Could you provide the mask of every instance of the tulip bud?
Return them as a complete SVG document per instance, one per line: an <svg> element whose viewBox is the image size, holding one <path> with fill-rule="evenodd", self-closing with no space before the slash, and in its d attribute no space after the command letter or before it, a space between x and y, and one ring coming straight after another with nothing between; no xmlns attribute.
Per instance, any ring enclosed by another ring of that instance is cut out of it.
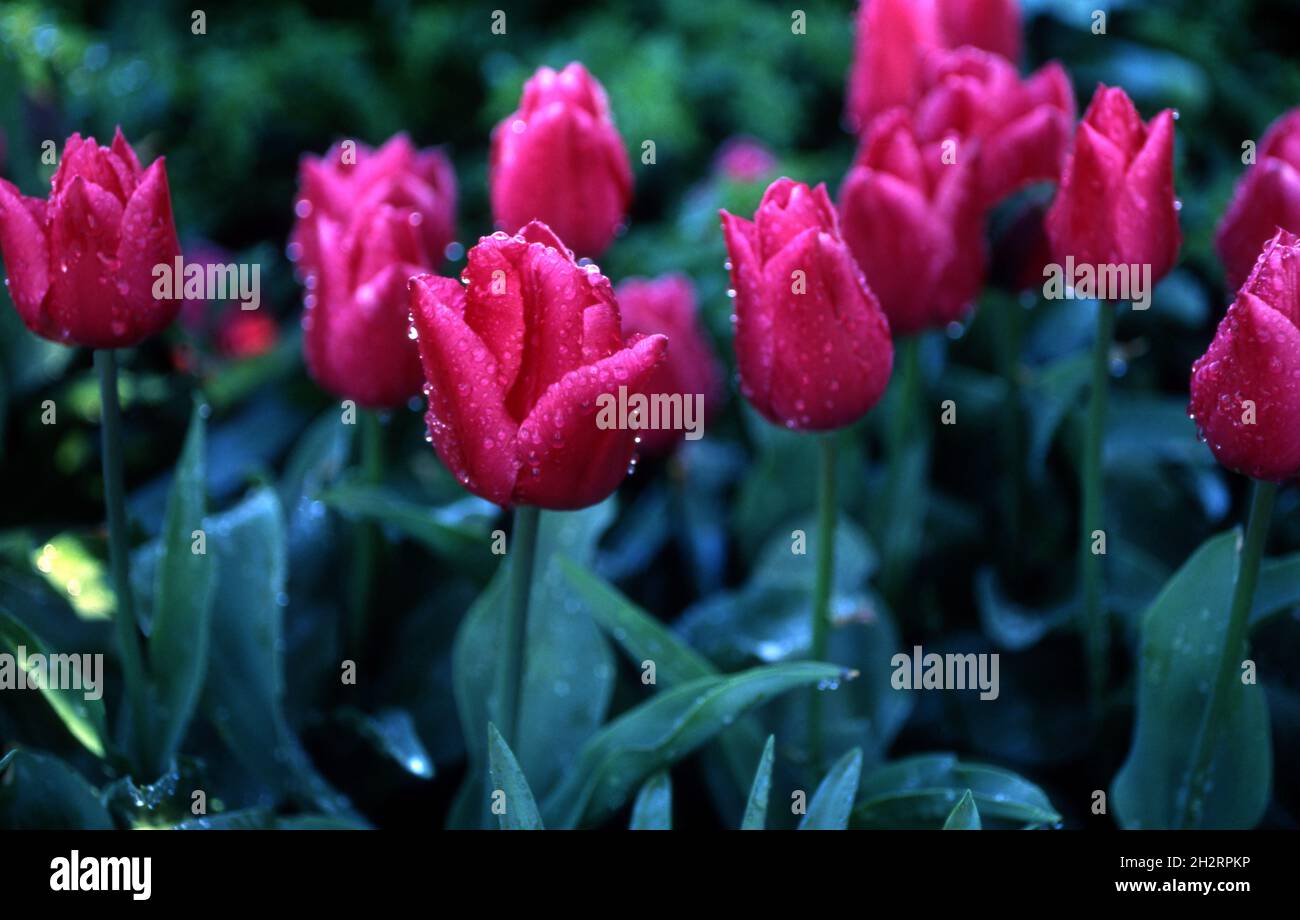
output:
<svg viewBox="0 0 1300 920"><path fill-rule="evenodd" d="M666 352L665 336L623 339L618 305L608 280L592 266L581 266L547 226L534 221L513 237L501 232L483 238L469 252L461 283L426 273L410 280L410 301L426 383L428 435L440 458L469 491L503 506L530 505L565 511L585 507L607 498L626 475L636 447L637 429L603 424L598 414L620 393L641 394Z"/></svg>
<svg viewBox="0 0 1300 920"><path fill-rule="evenodd" d="M876 119L864 141L855 165L846 176L840 191L840 213L846 241L888 318L893 335L907 335L962 319L973 304L984 278L985 246L973 159L941 143L923 144L917 139L909 115L899 108Z"/></svg>
<svg viewBox="0 0 1300 920"><path fill-rule="evenodd" d="M407 289L409 278L429 270L420 225L411 223L412 212L384 203L372 203L357 210L346 225L329 217L312 218L312 235L316 246L317 270L309 277L303 317L304 352L309 372L323 388L368 408L396 408L418 393L422 377L417 349L409 334L410 314Z"/></svg>
<svg viewBox="0 0 1300 920"><path fill-rule="evenodd" d="M752 222L722 211L723 230L729 254L735 298L736 329L735 344L743 395L771 422L797 430L825 430L847 426L863 416L882 396L892 370L893 348L885 315L841 237L835 211L822 184L813 189L783 177L768 187Z"/></svg>
<svg viewBox="0 0 1300 920"><path fill-rule="evenodd" d="M1236 289L1242 284L1253 266L1261 246L1272 237L1278 227L1300 233L1300 107L1285 114L1271 126L1259 146L1256 159L1238 183L1232 200L1218 228L1216 243L1231 288Z"/></svg>
<svg viewBox="0 0 1300 920"><path fill-rule="evenodd" d="M644 389L649 394L680 398L682 405L698 406L702 411L689 413L692 421L700 427L711 417L722 397L722 372L697 315L695 291L689 279L681 275L668 275L654 279L629 279L620 284L616 292L625 336L664 334L671 343L667 358L654 373ZM641 450L647 454L663 454L677 446L687 432L680 428L662 427L645 430L641 435Z"/></svg>
<svg viewBox="0 0 1300 920"><path fill-rule="evenodd" d="M580 63L573 62L558 73L543 66L526 82L518 110L497 125L492 134L489 177L492 209L497 225L511 232L534 220L546 223L581 256L596 258L605 250L622 226L632 193L632 173L623 143L612 121L605 91Z"/></svg>
<svg viewBox="0 0 1300 920"><path fill-rule="evenodd" d="M924 90L915 112L915 133L928 144L952 137L959 142L959 157L974 157L981 207L988 208L1026 185L1037 181L1057 181L1067 153L1075 114L1073 91L1064 69L1053 61L1022 81L1013 65L1001 57L971 47L934 53L928 58Z"/></svg>
<svg viewBox="0 0 1300 920"><path fill-rule="evenodd" d="M1192 365L1190 413L1219 463L1257 479L1282 481L1300 474L1300 327L1300 238L1288 231L1280 229L1264 248L1248 278L1221 322L1208 351Z"/></svg>
<svg viewBox="0 0 1300 920"><path fill-rule="evenodd" d="M323 157L303 157L300 167L300 187L295 209L297 219L289 245L289 254L305 279L318 271L321 257L315 234L317 218L325 217L347 225L354 211L384 204L407 213L422 243L419 264L433 268L441 263L446 247L454 238L457 188L452 164L442 151L435 148L417 150L406 135L398 133L376 150L349 140L336 145Z"/></svg>
<svg viewBox="0 0 1300 920"><path fill-rule="evenodd" d="M1072 257L1077 265L1150 265L1153 283L1165 275L1175 264L1181 240L1173 180L1174 113L1165 109L1145 125L1123 89L1099 86L1077 130L1055 199L1045 221L1057 263Z"/></svg>
<svg viewBox="0 0 1300 920"><path fill-rule="evenodd" d="M919 99L923 88L924 62L931 50L971 46L1015 61L1019 57L1020 35L1020 15L1017 0L861 0L858 11L854 54L847 94L847 120L854 133L863 131L875 116L895 106L910 107Z"/></svg>
<svg viewBox="0 0 1300 920"><path fill-rule="evenodd" d="M4 257L10 294L25 325L40 336L65 344L99 348L130 347L170 325L179 310L181 300L154 298L155 265L171 266L180 253L163 158L144 170L118 128L110 148L99 147L93 139L73 134L67 141L47 200L25 197L12 184L0 179L0 250Z"/></svg>

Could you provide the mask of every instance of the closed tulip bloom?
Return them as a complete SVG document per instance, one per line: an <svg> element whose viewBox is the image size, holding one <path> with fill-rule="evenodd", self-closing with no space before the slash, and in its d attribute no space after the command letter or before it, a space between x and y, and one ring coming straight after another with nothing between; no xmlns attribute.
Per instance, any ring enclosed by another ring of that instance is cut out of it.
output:
<svg viewBox="0 0 1300 920"><path fill-rule="evenodd" d="M743 394L769 421L796 430L827 430L847 426L862 417L881 398L892 369L893 349L887 320L840 233L836 212L822 184L813 189L784 177L768 187L752 222L722 211L722 225L730 260L736 319L735 346Z"/></svg>
<svg viewBox="0 0 1300 920"><path fill-rule="evenodd" d="M926 57L934 50L970 46L1016 61L1020 52L1020 15L1017 0L860 0L857 18L854 57L849 76L847 96L847 119L854 132L864 131L873 117L895 106L911 107L920 98L923 88Z"/></svg>
<svg viewBox="0 0 1300 920"><path fill-rule="evenodd" d="M316 220L323 217L347 224L354 211L371 209L375 205L386 204L408 214L422 244L419 264L435 268L443 259L445 247L454 239L457 190L453 168L447 156L438 148L416 149L405 134L397 134L376 150L350 141L337 144L322 157L304 157L300 165L299 194L295 207L297 219L291 238L289 252L304 277L309 277L319 269L319 246L315 236Z"/></svg>
<svg viewBox="0 0 1300 920"><path fill-rule="evenodd" d="M923 144L916 136L909 114L900 109L877 118L841 188L839 205L845 240L888 317L893 335L907 335L962 319L973 304L984 278L985 248L974 158L959 155L947 163L942 143Z"/></svg>
<svg viewBox="0 0 1300 920"><path fill-rule="evenodd" d="M1144 124L1125 91L1100 84L1077 130L1055 199L1045 221L1056 262L1063 264L1071 255L1077 264L1102 265L1150 265L1152 281L1160 280L1174 265L1181 242L1173 180L1174 113L1166 109Z"/></svg>
<svg viewBox="0 0 1300 920"><path fill-rule="evenodd" d="M671 344L666 359L654 373L646 386L646 393L680 396L682 401L695 400L702 404L703 417L694 420L701 425L713 415L722 397L722 373L707 336L699 321L694 288L689 279L681 274L651 279L629 279L620 284L616 291L625 336L664 334ZM641 450L648 454L663 454L675 447L685 436L684 430L660 427L641 432Z"/></svg>
<svg viewBox="0 0 1300 920"><path fill-rule="evenodd" d="M1300 469L1300 238L1282 229L1265 246L1252 271L1225 315L1207 352L1192 367L1190 413L1220 464L1258 479L1280 481L1295 477Z"/></svg>
<svg viewBox="0 0 1300 920"><path fill-rule="evenodd" d="M1235 289L1241 285L1253 266L1261 246L1273 236L1278 226L1300 234L1300 107L1287 112L1271 126L1258 148L1256 162L1249 166L1237 186L1232 200L1218 228L1216 246L1224 266L1229 286Z"/></svg>
<svg viewBox="0 0 1300 920"><path fill-rule="evenodd" d="M544 224L533 222L513 236L500 232L481 239L470 251L461 282L426 274L411 279L410 302L426 384L428 435L440 458L468 490L501 506L528 505L563 511L585 507L607 498L625 477L636 448L636 428L601 425L597 415L624 389L628 396L642 393L669 345L663 335L623 338L618 305L610 283L592 266L579 266L559 238Z"/></svg>
<svg viewBox="0 0 1300 920"><path fill-rule="evenodd" d="M11 183L0 179L0 242L10 295L25 325L34 332L58 343L96 348L130 347L167 327L178 314L180 299L154 298L155 265L171 267L180 252L163 158L144 169L118 128L110 147L99 147L93 139L73 134L67 141L47 200L25 197Z"/></svg>
<svg viewBox="0 0 1300 920"><path fill-rule="evenodd" d="M927 143L953 137L960 142L962 156L975 156L981 206L987 208L1032 182L1058 180L1068 151L1075 114L1073 90L1064 69L1053 61L1022 81L1013 65L1003 58L971 47L954 51L933 53L927 61L926 89L915 111L916 134Z"/></svg>
<svg viewBox="0 0 1300 920"><path fill-rule="evenodd" d="M632 193L633 180L628 157L621 138L613 123L605 91L580 63L571 63L558 73L543 66L524 86L519 108L496 126L492 135L489 180L492 211L498 225L511 233L534 219L546 223L580 256L597 257L607 248L623 223Z"/></svg>
<svg viewBox="0 0 1300 920"><path fill-rule="evenodd" d="M380 202L361 207L346 224L327 217L315 218L312 232L318 246L318 270L306 294L303 320L305 357L309 372L323 388L367 408L396 408L418 394L423 380L416 343L410 339L409 278L429 270L420 226L411 223L410 211Z"/></svg>

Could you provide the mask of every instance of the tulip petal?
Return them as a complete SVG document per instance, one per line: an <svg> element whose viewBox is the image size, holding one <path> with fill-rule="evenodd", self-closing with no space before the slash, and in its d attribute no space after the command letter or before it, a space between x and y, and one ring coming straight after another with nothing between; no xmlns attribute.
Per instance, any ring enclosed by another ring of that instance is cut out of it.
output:
<svg viewBox="0 0 1300 920"><path fill-rule="evenodd" d="M1174 193L1173 170L1174 122L1171 110L1165 110L1152 119L1148 127L1146 140L1129 166L1121 195L1113 211L1114 231L1119 250L1119 261L1132 264L1151 264L1153 281L1162 278L1176 261L1181 239Z"/></svg>
<svg viewBox="0 0 1300 920"><path fill-rule="evenodd" d="M128 305L132 315L130 322L139 336L154 334L171 323L179 309L180 299L160 300L153 298L154 268L160 264L172 264L181 251L174 223L164 158L160 157L146 169L122 214L120 243L117 250L117 288Z"/></svg>
<svg viewBox="0 0 1300 920"><path fill-rule="evenodd" d="M73 176L66 187L50 202L50 243L54 263L48 305L50 317L59 330L68 332L72 340L89 347L113 347L131 331L131 321L121 293L115 284L122 206L113 194L79 176ZM147 285L143 290L145 298L151 295Z"/></svg>
<svg viewBox="0 0 1300 920"><path fill-rule="evenodd" d="M1224 265L1229 287L1235 291L1246 281L1264 245L1280 227L1300 232L1300 170L1280 159L1267 157L1248 169L1240 183L1217 231L1216 248Z"/></svg>
<svg viewBox="0 0 1300 920"><path fill-rule="evenodd" d="M10 295L24 323L32 330L47 337L53 334L53 328L43 310L43 303L50 284L50 260L49 247L40 214L45 204L35 199L25 199L11 183L0 178L0 253L3 257Z"/></svg>
<svg viewBox="0 0 1300 920"><path fill-rule="evenodd" d="M519 464L515 451L516 423L505 410L503 391L499 383L497 363L491 351L462 318L467 294L455 280L422 274L411 279L411 306L423 370L427 385L428 409L426 418L431 440L443 462L467 489L498 504L509 507Z"/></svg>
<svg viewBox="0 0 1300 920"><path fill-rule="evenodd" d="M792 242L764 267L764 287L772 301L773 328L770 334L776 343L770 403L775 418L802 430L825 430L845 426L863 415L878 401L889 379L892 363L892 349L889 325L844 242L812 226ZM796 272L803 272L803 284L795 285L791 281Z"/></svg>
<svg viewBox="0 0 1300 920"><path fill-rule="evenodd" d="M770 398L774 345L771 334L772 318L769 304L763 293L762 278L762 263L759 257L757 227L750 221L735 216L723 210L720 215L731 266L730 271L735 298L735 349L744 395L758 406L767 405Z"/></svg>
<svg viewBox="0 0 1300 920"><path fill-rule="evenodd" d="M1062 264L1071 255L1077 262L1098 265L1117 261L1107 204L1118 199L1118 187L1126 171L1127 162L1123 152L1105 136L1097 132L1086 122L1081 122L1076 132L1073 151L1064 168L1058 192L1046 216L1045 225L1052 244L1054 258Z"/></svg>
<svg viewBox="0 0 1300 920"><path fill-rule="evenodd" d="M1193 366L1190 411L1216 458L1225 466L1256 478L1278 481L1294 476L1300 468L1300 332L1292 321L1251 293L1243 291L1222 321L1208 350Z"/></svg>
<svg viewBox="0 0 1300 920"><path fill-rule="evenodd" d="M516 449L519 472L515 490L516 502L558 510L582 508L598 502L612 492L624 478L636 448L637 431L618 427L601 428L598 422L603 396L617 401L620 388L625 388L628 396L643 392L651 374L665 357L667 338L657 335L646 338L593 365L579 367L549 388L520 427Z"/></svg>

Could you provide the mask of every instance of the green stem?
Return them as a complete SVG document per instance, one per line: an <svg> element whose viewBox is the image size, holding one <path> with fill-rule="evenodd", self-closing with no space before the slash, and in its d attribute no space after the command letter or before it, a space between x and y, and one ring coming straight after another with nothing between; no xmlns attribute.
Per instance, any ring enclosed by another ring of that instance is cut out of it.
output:
<svg viewBox="0 0 1300 920"><path fill-rule="evenodd" d="M122 442L116 354L112 349L94 351L94 361L100 383L103 478L109 538L110 562L116 598L114 621L133 722L133 734L138 738L148 734L150 728L146 721L145 704L146 692L142 635L136 618L130 574L130 550L123 481Z"/></svg>
<svg viewBox="0 0 1300 920"><path fill-rule="evenodd" d="M817 555L812 610L810 658L815 661L826 660L830 626L830 604L834 565L835 536L837 517L836 494L836 434L828 433L820 438L820 463L817 499ZM813 770L820 775L823 755L822 732L822 693L815 688L811 692L809 712L809 755Z"/></svg>
<svg viewBox="0 0 1300 920"><path fill-rule="evenodd" d="M1091 386L1084 446L1081 520L1083 529L1080 552L1080 578L1083 586L1090 700L1094 717L1100 717L1108 672L1109 628L1104 602L1104 585L1101 555L1093 552L1094 532L1103 529L1103 487L1102 452L1108 391L1109 357L1115 326L1116 305L1101 301L1098 305L1096 337L1093 345Z"/></svg>
<svg viewBox="0 0 1300 920"><path fill-rule="evenodd" d="M899 524L917 511L903 507L906 497L903 485L906 474L907 449L918 411L918 404L921 397L920 335L911 335L894 341L897 358L898 392L892 407L886 434L887 468L887 490L883 507L888 512L880 532L884 535L884 555L881 588L892 606L897 607L901 601L901 592L907 576L906 563L912 537L909 526Z"/></svg>
<svg viewBox="0 0 1300 920"><path fill-rule="evenodd" d="M1256 480L1244 541L1238 561L1237 574L1218 670L1206 701L1206 707L1193 748L1182 806L1181 826L1187 828L1199 823L1199 814L1217 747L1223 729L1231 715L1234 699L1241 686L1240 670L1246 648L1249 618L1277 490L1277 483Z"/></svg>
<svg viewBox="0 0 1300 920"><path fill-rule="evenodd" d="M356 659L362 657L366 649L367 629L372 600L374 576L380 542L379 527L373 522L367 521L358 524L355 530L352 578L347 640L347 647ZM384 467L384 435L383 422L375 411L363 410L359 413L360 459L361 482L375 487L382 483Z"/></svg>
<svg viewBox="0 0 1300 920"><path fill-rule="evenodd" d="M539 509L521 505L515 511L509 565L502 649L497 672L497 713L496 725L509 746L516 750L521 691L525 670L529 604L539 521Z"/></svg>

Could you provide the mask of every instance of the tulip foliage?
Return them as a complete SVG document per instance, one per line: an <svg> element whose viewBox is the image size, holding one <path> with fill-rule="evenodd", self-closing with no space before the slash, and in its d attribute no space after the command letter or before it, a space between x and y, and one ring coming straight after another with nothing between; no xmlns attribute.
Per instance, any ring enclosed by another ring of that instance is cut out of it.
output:
<svg viewBox="0 0 1300 920"><path fill-rule="evenodd" d="M813 0L792 19L755 0L611 11L508 11L501 30L465 5L341 11L328 25L232 3L233 30L192 42L197 75L237 66L245 81L167 80L134 90L114 32L66 21L50 53L7 46L24 17L0 12L0 83L22 103L0 102L0 638L0 827L842 828L1247 828L1295 824L1300 581L1300 100L1269 95L1234 104L1259 62L1205 12L1186 11L1187 49L1147 47L1170 20L1130 7L1102 27L1084 12L997 0ZM1273 57L1279 86L1300 87L1300 64ZM258 44L291 22L313 41ZM74 684L46 664L85 660ZM112 73L94 76L97 48L111 48Z"/></svg>

